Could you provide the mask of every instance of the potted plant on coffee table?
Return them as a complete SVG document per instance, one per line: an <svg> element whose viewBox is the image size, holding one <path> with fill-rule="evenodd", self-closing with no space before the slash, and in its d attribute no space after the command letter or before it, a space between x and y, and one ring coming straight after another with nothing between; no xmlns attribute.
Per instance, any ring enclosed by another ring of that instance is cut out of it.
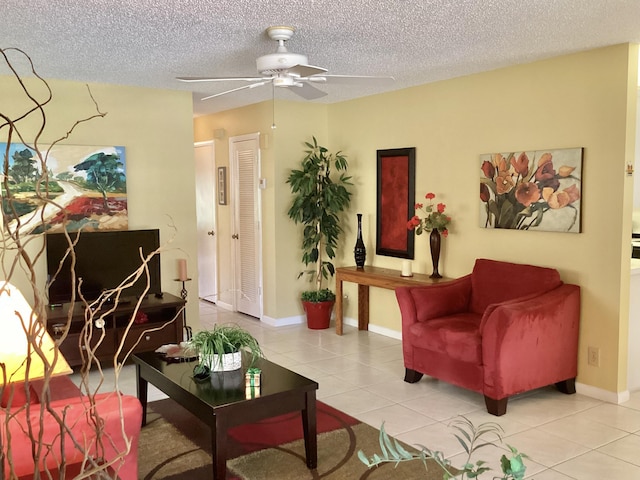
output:
<svg viewBox="0 0 640 480"><path fill-rule="evenodd" d="M213 330L204 330L196 333L190 341L190 346L198 352L199 362L194 371L194 377L206 377L210 371L216 372L223 371L231 371L240 369L242 365L242 350L251 354L251 365L258 358L264 356L259 343L247 330L235 324L215 324Z"/></svg>
<svg viewBox="0 0 640 480"><path fill-rule="evenodd" d="M352 184L346 173L348 166L346 158L341 152L331 153L313 137L313 143L305 142L308 149L299 169L292 169L286 183L290 185L293 198L288 214L295 224L303 224L302 260L306 267L314 264L314 268L301 272L299 277L307 273L315 285L314 289L303 292L301 297L307 318L308 327L314 329L329 328L331 313L335 299L335 294L327 288L323 288L323 281L334 275L335 268L331 261L335 256L339 238L343 231L340 225L341 215L349 206L351 197L349 188ZM339 178L332 178L332 168L339 174Z"/></svg>

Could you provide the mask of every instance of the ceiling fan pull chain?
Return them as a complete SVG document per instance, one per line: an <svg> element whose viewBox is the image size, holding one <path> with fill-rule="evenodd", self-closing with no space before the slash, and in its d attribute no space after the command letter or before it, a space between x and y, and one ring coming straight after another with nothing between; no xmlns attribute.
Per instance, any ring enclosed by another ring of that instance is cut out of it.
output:
<svg viewBox="0 0 640 480"><path fill-rule="evenodd" d="M271 128L276 130L275 115L275 85L272 81L272 124Z"/></svg>

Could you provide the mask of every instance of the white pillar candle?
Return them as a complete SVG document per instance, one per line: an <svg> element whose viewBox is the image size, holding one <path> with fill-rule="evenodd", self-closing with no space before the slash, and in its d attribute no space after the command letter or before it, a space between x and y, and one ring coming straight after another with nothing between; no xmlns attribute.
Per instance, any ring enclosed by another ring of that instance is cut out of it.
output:
<svg viewBox="0 0 640 480"><path fill-rule="evenodd" d="M405 277L409 277L412 276L411 266L411 262L408 260L403 260L402 265L402 267L401 276Z"/></svg>
<svg viewBox="0 0 640 480"><path fill-rule="evenodd" d="M187 268L187 263L186 259L178 259L178 279L181 281L185 281L188 279Z"/></svg>

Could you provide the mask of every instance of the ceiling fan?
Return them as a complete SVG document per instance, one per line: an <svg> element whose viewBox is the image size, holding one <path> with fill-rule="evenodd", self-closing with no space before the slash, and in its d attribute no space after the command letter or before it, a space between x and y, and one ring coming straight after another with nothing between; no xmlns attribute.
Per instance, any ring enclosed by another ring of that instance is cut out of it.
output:
<svg viewBox="0 0 640 480"><path fill-rule="evenodd" d="M271 39L278 42L276 53L269 54L256 58L257 70L260 76L254 77L176 77L180 81L193 83L198 82L239 81L250 83L249 84L204 97L200 100L206 100L242 90L249 89L271 84L275 87L297 87L292 90L305 99L311 100L323 97L326 93L311 84L328 82L335 83L370 82L393 82L395 78L388 76L329 75L326 68L309 65L307 56L287 51L285 44L293 35L295 28L287 26L273 26L268 28L266 32Z"/></svg>

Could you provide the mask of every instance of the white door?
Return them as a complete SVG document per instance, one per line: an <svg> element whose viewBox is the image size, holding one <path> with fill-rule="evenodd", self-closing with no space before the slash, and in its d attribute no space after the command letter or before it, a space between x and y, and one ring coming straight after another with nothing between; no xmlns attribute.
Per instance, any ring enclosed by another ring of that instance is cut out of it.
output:
<svg viewBox="0 0 640 480"><path fill-rule="evenodd" d="M261 273L261 240L259 179L260 169L259 134L252 134L230 138L230 179L233 186L233 222L232 229L234 270L235 310L259 318L262 312Z"/></svg>
<svg viewBox="0 0 640 480"><path fill-rule="evenodd" d="M218 299L217 294L217 263L216 254L217 250L216 229L216 193L215 158L214 141L194 143L195 153L196 190L197 235L198 247L198 266L199 278L198 285L200 296L204 300L215 303Z"/></svg>

